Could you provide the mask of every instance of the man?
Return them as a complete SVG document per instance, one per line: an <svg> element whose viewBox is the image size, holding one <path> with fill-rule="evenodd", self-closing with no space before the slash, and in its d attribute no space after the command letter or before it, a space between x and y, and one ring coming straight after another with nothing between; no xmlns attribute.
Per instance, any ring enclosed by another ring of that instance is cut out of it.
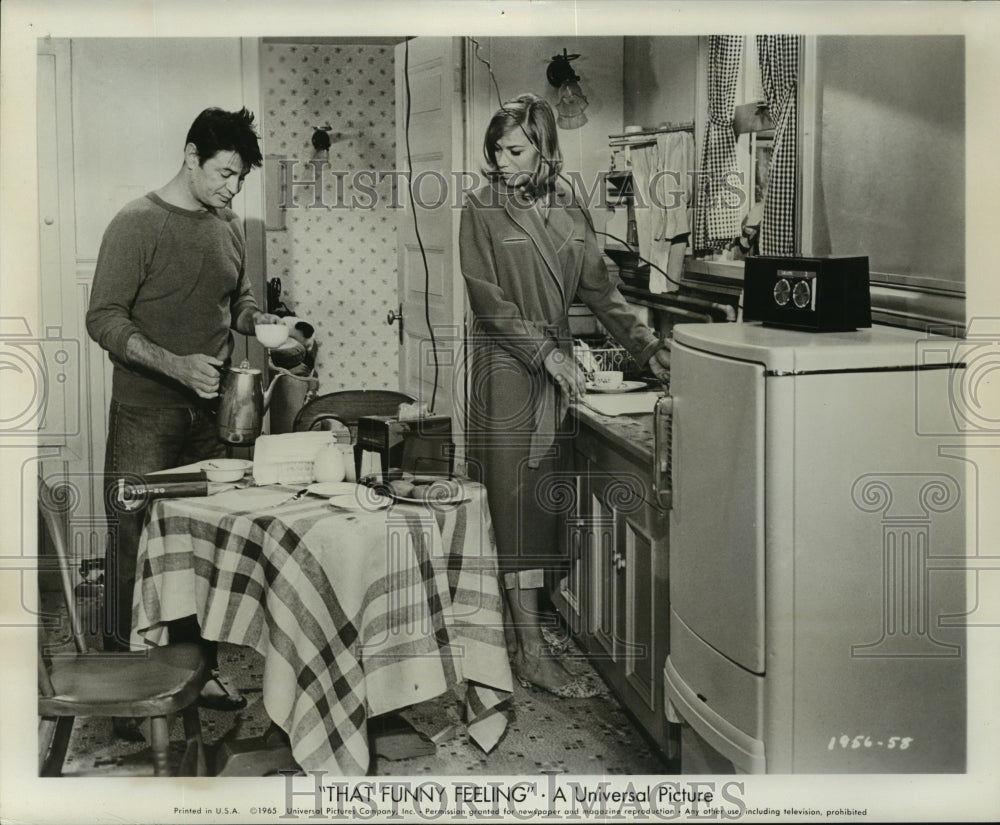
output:
<svg viewBox="0 0 1000 825"><path fill-rule="evenodd" d="M222 367L230 357L234 343L232 330L251 335L256 323L280 322L278 318L259 311L245 268L245 240L240 220L228 207L252 168L261 166L262 156L250 111L229 112L210 107L197 117L188 132L181 169L165 186L125 206L107 227L99 253L87 319L88 334L108 353L114 366L105 467L107 479L171 468L224 454L225 446L217 437L214 411ZM120 512L105 496L110 535L106 561L104 649L128 650L136 558L143 513ZM238 710L246 705L245 697L231 694L219 680L214 645L203 641L213 670L200 699L203 706L219 710ZM201 638L195 621L174 624L170 631L172 640ZM140 739L139 731L125 719L115 719L115 731L125 738Z"/></svg>

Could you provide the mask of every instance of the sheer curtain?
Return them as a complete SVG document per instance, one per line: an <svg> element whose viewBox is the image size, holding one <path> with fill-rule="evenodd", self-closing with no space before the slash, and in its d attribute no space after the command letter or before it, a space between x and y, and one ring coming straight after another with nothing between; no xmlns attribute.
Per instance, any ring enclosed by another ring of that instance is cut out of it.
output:
<svg viewBox="0 0 1000 825"><path fill-rule="evenodd" d="M732 239L740 234L743 200L736 155L736 138L732 125L742 56L743 36L710 36L708 60L708 95L709 117L698 184L694 244L696 251L715 251L723 249Z"/></svg>
<svg viewBox="0 0 1000 825"><path fill-rule="evenodd" d="M773 146L764 201L764 210L760 234L760 252L764 255L792 255L795 251L795 196L797 121L796 98L799 44L799 37L792 35L758 35L756 40L762 85L770 116L775 126Z"/></svg>

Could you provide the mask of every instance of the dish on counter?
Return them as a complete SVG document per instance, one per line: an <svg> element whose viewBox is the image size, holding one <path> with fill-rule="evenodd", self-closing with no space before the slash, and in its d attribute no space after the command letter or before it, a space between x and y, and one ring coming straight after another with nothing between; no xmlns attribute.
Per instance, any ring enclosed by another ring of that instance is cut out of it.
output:
<svg viewBox="0 0 1000 825"><path fill-rule="evenodd" d="M233 482L240 481L248 471L252 469L253 465L251 461L240 459L217 458L205 460L198 465L200 469L204 471L208 480L215 482Z"/></svg>
<svg viewBox="0 0 1000 825"><path fill-rule="evenodd" d="M630 392L642 388L648 388L647 383L643 381L631 380L625 380L620 385L613 387L599 387L591 383L586 383L586 390L589 392L604 393L609 394Z"/></svg>

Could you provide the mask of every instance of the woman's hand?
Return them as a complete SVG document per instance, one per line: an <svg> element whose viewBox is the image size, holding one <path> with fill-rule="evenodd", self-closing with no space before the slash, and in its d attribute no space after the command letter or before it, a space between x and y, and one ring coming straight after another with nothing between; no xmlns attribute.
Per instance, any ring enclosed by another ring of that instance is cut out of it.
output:
<svg viewBox="0 0 1000 825"><path fill-rule="evenodd" d="M572 399L584 394L586 389L584 376L575 359L558 349L554 349L547 354L544 360L544 367L554 382L562 392Z"/></svg>
<svg viewBox="0 0 1000 825"><path fill-rule="evenodd" d="M653 355L649 359L648 365L654 376L664 384L669 380L670 370L670 350L665 346L654 351Z"/></svg>

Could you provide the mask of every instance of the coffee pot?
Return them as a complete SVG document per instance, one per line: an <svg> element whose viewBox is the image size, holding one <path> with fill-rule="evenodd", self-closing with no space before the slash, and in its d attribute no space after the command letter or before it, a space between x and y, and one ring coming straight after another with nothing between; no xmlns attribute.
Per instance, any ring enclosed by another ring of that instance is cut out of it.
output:
<svg viewBox="0 0 1000 825"><path fill-rule="evenodd" d="M220 439L228 444L250 446L261 433L264 414L270 403L274 387L281 374L276 375L265 391L263 384L263 377L261 369L251 368L248 361L244 360L239 367L226 367L222 369L219 392L219 404L217 416L217 426Z"/></svg>

